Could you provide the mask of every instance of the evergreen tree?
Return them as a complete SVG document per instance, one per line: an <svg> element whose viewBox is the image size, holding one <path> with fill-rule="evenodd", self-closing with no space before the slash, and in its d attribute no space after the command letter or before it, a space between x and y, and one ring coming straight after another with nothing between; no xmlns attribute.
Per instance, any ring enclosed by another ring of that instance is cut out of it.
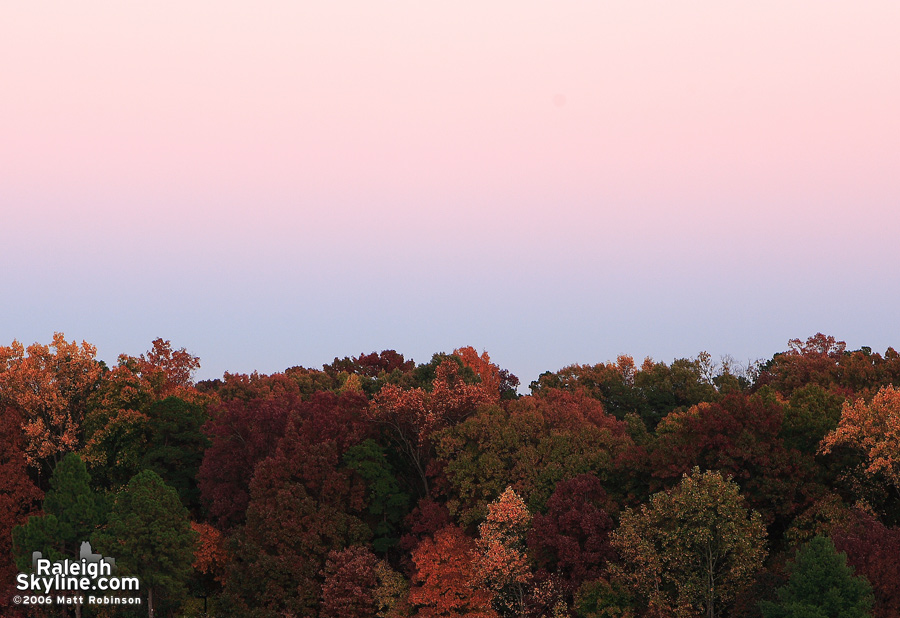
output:
<svg viewBox="0 0 900 618"><path fill-rule="evenodd" d="M144 468L152 470L161 476L165 483L176 490L183 505L195 512L199 511L200 495L197 485L197 477L203 454L210 442L201 429L208 417L202 407L174 396L170 396L151 405L146 413L149 418L148 427L150 435L142 463Z"/></svg>
<svg viewBox="0 0 900 618"><path fill-rule="evenodd" d="M13 541L18 565L22 570L31 569L32 551L40 551L44 557L53 560L65 558L76 559L81 543L88 540L95 531L105 520L107 509L106 502L102 495L96 494L90 489L90 477L83 462L76 453L68 453L54 469L50 482L51 489L46 493L43 505L43 515L30 517L25 525L17 526L13 531Z"/></svg>
<svg viewBox="0 0 900 618"><path fill-rule="evenodd" d="M798 550L795 559L785 567L790 576L787 584L777 590L778 602L764 601L759 604L764 618L868 618L873 604L872 588L864 576L855 576L853 567L846 564L846 554L837 552L831 538L816 536Z"/></svg>
<svg viewBox="0 0 900 618"><path fill-rule="evenodd" d="M118 496L112 508L107 525L95 535L95 546L102 554L116 558L120 574L136 575L140 579L141 589L147 591L148 616L154 617L156 608L161 601L178 606L185 595L187 579L191 576L196 534L191 527L187 509L182 505L175 490L164 483L158 474L150 470L144 470L130 480L126 488Z"/></svg>

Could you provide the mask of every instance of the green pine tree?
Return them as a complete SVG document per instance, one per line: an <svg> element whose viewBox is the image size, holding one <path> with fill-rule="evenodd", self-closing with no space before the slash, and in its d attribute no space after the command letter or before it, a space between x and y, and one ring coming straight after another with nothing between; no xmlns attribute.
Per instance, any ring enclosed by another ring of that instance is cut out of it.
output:
<svg viewBox="0 0 900 618"><path fill-rule="evenodd" d="M181 504L177 492L166 484L157 473L145 470L132 478L124 490L118 495L110 513L107 525L95 535L95 548L105 555L116 558L119 574L136 575L141 583L141 589L147 593L148 616L154 617L156 608L162 604L177 608L183 600L187 591L186 584L191 574L194 550L198 537L191 527L187 509Z"/></svg>
<svg viewBox="0 0 900 618"><path fill-rule="evenodd" d="M209 442L201 428L208 419L202 407L173 396L151 405L147 410L149 438L142 461L142 466L159 474L165 483L176 490L183 505L196 513L200 508L200 498L196 480L203 453Z"/></svg>
<svg viewBox="0 0 900 618"><path fill-rule="evenodd" d="M26 523L13 529L13 541L17 564L23 570L31 569L32 551L41 551L44 558L55 560L67 558L77 559L81 543L90 539L92 535L105 520L107 511L107 503L102 495L94 493L90 487L90 477L83 462L77 454L69 453L54 469L50 482L51 489L47 492L43 505L43 515L30 517Z"/></svg>
<svg viewBox="0 0 900 618"><path fill-rule="evenodd" d="M764 601L759 604L764 618L869 618L874 600L871 587L865 576L855 576L853 567L846 564L846 554L837 552L832 541L828 537L816 536L798 550L794 560L787 565L786 569L789 574L789 582L777 590L778 602Z"/></svg>

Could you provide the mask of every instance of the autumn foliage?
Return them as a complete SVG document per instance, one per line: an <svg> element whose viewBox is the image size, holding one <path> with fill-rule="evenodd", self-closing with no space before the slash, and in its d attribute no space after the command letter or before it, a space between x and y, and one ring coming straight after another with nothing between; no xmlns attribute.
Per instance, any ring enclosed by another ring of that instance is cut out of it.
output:
<svg viewBox="0 0 900 618"><path fill-rule="evenodd" d="M492 592L480 582L476 566L478 557L475 542L455 525L439 530L432 539L425 538L413 552L412 559L415 566L409 598L417 610L415 615L420 618L445 618L469 616L484 618L494 618L496 614L491 607Z"/></svg>
<svg viewBox="0 0 900 618"><path fill-rule="evenodd" d="M847 446L860 452L865 458L864 470L867 475L874 476L881 475L900 492L900 391L891 385L883 388L869 401L862 399L845 403L838 427L824 438L822 444L823 452L828 453L837 446Z"/></svg>
<svg viewBox="0 0 900 618"><path fill-rule="evenodd" d="M753 618L818 607L816 596L803 593L803 577L835 578L832 607L854 607L877 618L894 618L900 610L900 353L852 348L823 333L787 342L787 350L745 366L706 353L665 362L628 356L544 372L522 394L518 379L478 347L462 346L418 364L392 349L347 356L317 368L294 366L273 374L234 373L194 382L201 361L189 351L159 337L142 354L123 354L107 366L93 345L56 333L49 344L0 346L0 615L11 615L14 577L36 547L52 556L69 554L88 539L146 579L145 604L161 616L244 618L427 618L471 616L485 618ZM44 618L49 611L26 608L20 614ZM816 563L830 565L828 574L815 573ZM110 613L85 607L84 617Z"/></svg>
<svg viewBox="0 0 900 618"><path fill-rule="evenodd" d="M26 348L15 340L9 347L0 347L0 390L5 400L21 410L25 453L29 466L52 468L65 453L78 448L81 425L84 418L88 397L96 387L101 374L101 368L95 359L97 348L83 341L80 346L75 342L67 342L61 333L55 333L51 345L34 344Z"/></svg>

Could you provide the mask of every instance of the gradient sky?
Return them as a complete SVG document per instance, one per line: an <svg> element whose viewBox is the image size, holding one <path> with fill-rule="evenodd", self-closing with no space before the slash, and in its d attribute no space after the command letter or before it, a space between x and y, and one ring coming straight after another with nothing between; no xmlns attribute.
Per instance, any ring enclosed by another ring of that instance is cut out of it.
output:
<svg viewBox="0 0 900 618"><path fill-rule="evenodd" d="M202 357L199 377L320 365L341 356L392 348L423 363L435 352L473 344L528 383L544 370L611 360L621 353L667 361L704 351L743 360L767 357L818 331L879 351L900 345L900 2L811 1L429 2L82 1L76 2L5 2L0 8L0 343L50 341L54 331L98 345L101 359L142 352L159 336Z"/></svg>

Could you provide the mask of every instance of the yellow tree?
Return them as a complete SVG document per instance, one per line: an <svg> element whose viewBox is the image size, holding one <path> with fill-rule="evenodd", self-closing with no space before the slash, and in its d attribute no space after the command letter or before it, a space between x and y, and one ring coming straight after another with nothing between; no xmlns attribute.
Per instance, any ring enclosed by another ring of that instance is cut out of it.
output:
<svg viewBox="0 0 900 618"><path fill-rule="evenodd" d="M25 452L28 465L51 470L64 454L77 448L88 396L96 386L102 374L101 365L95 360L96 347L87 343L67 342L62 333L55 333L49 346L36 343L26 348L16 340L9 347L0 347L0 395L21 410L25 437Z"/></svg>
<svg viewBox="0 0 900 618"><path fill-rule="evenodd" d="M737 485L716 471L702 473L695 467L672 491L653 494L649 504L636 511L628 509L622 515L619 528L613 533L612 544L621 557L621 564L611 568L612 572L652 609L662 614L688 618L703 613L707 618L722 616L722 610L751 579L764 561L765 528L758 513L747 510Z"/></svg>

